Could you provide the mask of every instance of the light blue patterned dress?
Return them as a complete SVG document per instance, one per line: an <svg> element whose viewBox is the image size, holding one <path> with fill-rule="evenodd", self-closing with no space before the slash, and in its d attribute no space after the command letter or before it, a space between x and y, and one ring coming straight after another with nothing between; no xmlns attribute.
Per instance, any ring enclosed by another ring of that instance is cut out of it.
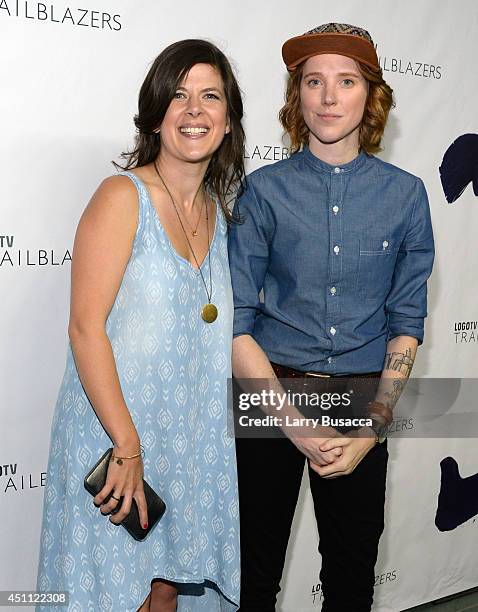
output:
<svg viewBox="0 0 478 612"><path fill-rule="evenodd" d="M166 514L143 542L135 541L122 526L114 526L94 505L83 485L84 476L111 444L80 383L70 347L65 372L53 418L44 504L37 589L44 591L69 590L69 608L39 606L37 610L66 610L73 612L135 612L147 597L152 578L163 578L181 584L177 605L180 612L202 610L207 612L236 610L239 601L240 563L237 484L234 440L227 428L227 378L231 375L232 299L226 240L227 225L217 204L216 227L210 246L214 301L220 314L212 325L203 321L199 312L208 299L199 272L174 250L143 183L132 173L127 172L139 193L139 219L131 257L105 328L113 348L122 391L145 450L144 477L166 502ZM201 267L208 284L209 262L207 256Z"/></svg>

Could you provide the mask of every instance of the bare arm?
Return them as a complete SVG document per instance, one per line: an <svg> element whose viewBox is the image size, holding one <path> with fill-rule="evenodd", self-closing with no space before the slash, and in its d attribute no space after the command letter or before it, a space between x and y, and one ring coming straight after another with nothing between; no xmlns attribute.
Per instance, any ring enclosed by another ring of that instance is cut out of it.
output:
<svg viewBox="0 0 478 612"><path fill-rule="evenodd" d="M415 359L418 346L418 340L410 336L398 336L388 341L383 371L376 396L376 401L382 403L386 408L388 412L381 412L379 405L375 410L372 405L372 412L376 413L381 420L390 422L393 417L393 411L411 373Z"/></svg>
<svg viewBox="0 0 478 612"><path fill-rule="evenodd" d="M139 448L139 438L122 394L112 348L105 329L105 323L117 294L130 256L138 218L137 194L133 184L127 177L111 177L101 184L82 215L76 234L72 262L71 310L68 330L79 376L96 414L113 442L115 455L127 456L138 453ZM129 511L133 495L138 503L142 524L147 523L146 508L142 491L142 463L140 458L123 462L122 467L110 462L107 485L95 498L95 503L100 503L112 489L116 497L123 495L125 499L122 507L112 522L120 522ZM113 499L101 508L104 513L109 512L117 505Z"/></svg>
<svg viewBox="0 0 478 612"><path fill-rule="evenodd" d="M251 335L245 334L233 338L232 367L235 378L242 379L262 379L260 383L262 389L267 382L267 389L279 394L285 393L265 353ZM282 427L283 431L301 452L315 463L319 465L326 465L331 463L342 453L341 449L325 452L320 451L319 446L331 437L337 435L336 429L324 427L315 429L319 437L312 437L300 427ZM281 410L281 417L299 418L303 416L293 405L287 404Z"/></svg>
<svg viewBox="0 0 478 612"><path fill-rule="evenodd" d="M125 185L126 178L114 177L104 181L94 195L82 216L76 233L72 263L71 309L68 329L75 360L81 381L100 420L113 442L126 450L137 452L139 445L138 437L122 395L111 345L105 330L105 323L119 288L131 250L137 220L137 205L133 185Z"/></svg>
<svg viewBox="0 0 478 612"><path fill-rule="evenodd" d="M251 378L276 379L275 373L265 353L255 340L250 335L244 334L234 338L233 342L232 363L233 374L236 378L243 379ZM283 390L278 381L277 388Z"/></svg>
<svg viewBox="0 0 478 612"><path fill-rule="evenodd" d="M384 365L375 400L370 407L370 413L374 415L381 424L386 425L390 423L393 417L393 410L406 384L412 369L418 345L418 340L410 336L397 336L387 342L387 350ZM332 466L310 465L321 477L332 478L350 474L375 444L375 438L370 437L370 432L366 432L366 427L363 433L360 429L357 437L348 437L336 438L325 443L321 448L327 450L339 447L343 447L343 456ZM364 438L359 434L365 433Z"/></svg>

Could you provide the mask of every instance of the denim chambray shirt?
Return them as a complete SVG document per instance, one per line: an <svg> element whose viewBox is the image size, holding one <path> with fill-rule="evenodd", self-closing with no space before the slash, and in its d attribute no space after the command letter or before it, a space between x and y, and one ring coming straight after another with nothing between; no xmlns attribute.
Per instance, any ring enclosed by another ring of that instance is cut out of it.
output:
<svg viewBox="0 0 478 612"><path fill-rule="evenodd" d="M349 163L333 166L320 160L306 148L288 159L263 167L248 176L246 190L234 206L245 222L231 225L229 237L229 256L234 296L234 336L249 334L257 341L271 361L301 370L312 370L333 374L353 374L382 370L387 340L399 335L410 335L423 342L424 319L427 314L427 280L431 273L434 257L434 242L427 195L422 180L363 151Z"/></svg>

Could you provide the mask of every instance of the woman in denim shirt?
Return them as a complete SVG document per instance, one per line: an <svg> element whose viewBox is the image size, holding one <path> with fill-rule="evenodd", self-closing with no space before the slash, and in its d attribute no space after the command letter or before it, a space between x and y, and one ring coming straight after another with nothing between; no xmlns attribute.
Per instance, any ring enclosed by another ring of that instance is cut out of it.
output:
<svg viewBox="0 0 478 612"><path fill-rule="evenodd" d="M293 427L282 427L286 436L281 439L237 439L240 499L242 572L241 611L258 610L268 612L274 610L305 460L309 466L309 476L320 539L323 612L365 612L371 609L378 544L383 528L387 457L386 426L392 422L392 410L410 374L417 348L422 343L427 296L427 280L433 267L434 243L427 196L422 180L376 157L393 100L391 88L384 82L371 36L364 29L332 22L289 40L283 45L283 57L289 72L286 102L279 117L291 140L292 157L253 172L235 208L244 221L230 229L229 252L235 303L233 370L236 379L269 379L270 388L283 391L277 377L327 381L341 376L376 377L374 400L367 408L372 423L345 435L330 427L319 428L314 438ZM298 410L290 404L280 414L297 417Z"/></svg>

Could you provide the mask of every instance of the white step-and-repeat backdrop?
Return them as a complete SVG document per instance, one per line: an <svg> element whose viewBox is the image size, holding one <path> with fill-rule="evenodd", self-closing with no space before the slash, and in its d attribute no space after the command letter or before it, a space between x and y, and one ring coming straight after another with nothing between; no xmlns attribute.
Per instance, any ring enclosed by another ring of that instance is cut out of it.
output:
<svg viewBox="0 0 478 612"><path fill-rule="evenodd" d="M182 1L82 0L81 4L67 0L0 0L0 305L0 424L0 589L34 589L51 417L63 371L67 340L70 258L75 228L83 208L102 178L115 172L110 161L131 144L138 89L152 60L169 42L190 37L208 38L220 46L233 61L245 97L248 170L287 156L276 115L282 103L286 74L280 55L282 41L328 21L338 21L364 26L373 35L385 77L396 92L397 107L391 114L381 157L423 178L429 193L438 254L431 282L425 344L420 350L414 373L417 377L477 377L478 333L477 247L478 203L471 184L452 205L447 202L438 171L448 147L460 136L478 133L476 49L478 34L478 5L475 0L422 0L399 2L392 0L290 1ZM468 486L468 507L478 493L478 455L476 438L391 440L385 531L376 568L376 612L394 612L478 585L478 522L461 508L458 498L450 498L458 527L442 532L434 525L443 459L458 463L457 493ZM279 607L288 612L321 610L320 560L310 497L304 485L294 525ZM460 174L474 173L478 192L478 158L476 138L467 137L458 141L451 154ZM412 420L396 427L414 427Z"/></svg>

